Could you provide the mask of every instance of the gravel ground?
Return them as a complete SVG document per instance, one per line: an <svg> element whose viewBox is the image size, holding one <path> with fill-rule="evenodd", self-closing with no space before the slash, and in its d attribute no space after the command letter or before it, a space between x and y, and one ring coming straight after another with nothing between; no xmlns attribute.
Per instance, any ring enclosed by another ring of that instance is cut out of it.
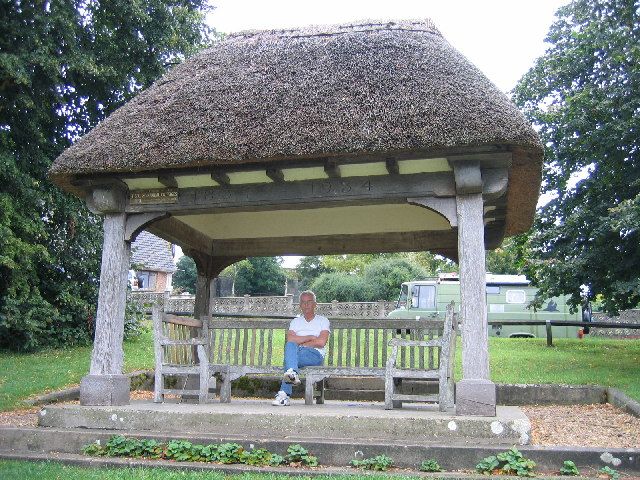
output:
<svg viewBox="0 0 640 480"><path fill-rule="evenodd" d="M564 405L526 406L521 408L531 421L532 427L531 444L543 446L575 446L605 448L640 448L640 419L628 414L609 404L594 404L590 405L568 406ZM4 412L0 412L0 426L10 426L31 427L36 426L38 407ZM151 392L132 392L131 399L151 399Z"/></svg>

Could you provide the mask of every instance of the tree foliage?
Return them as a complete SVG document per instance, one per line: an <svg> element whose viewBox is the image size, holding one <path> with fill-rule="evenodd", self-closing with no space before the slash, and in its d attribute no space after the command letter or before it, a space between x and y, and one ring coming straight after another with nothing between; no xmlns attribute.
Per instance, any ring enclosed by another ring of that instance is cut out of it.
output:
<svg viewBox="0 0 640 480"><path fill-rule="evenodd" d="M637 2L625 0L576 0L559 10L547 38L550 47L518 84L514 93L515 101L536 126L546 147L543 192L552 196L552 200L539 210L531 238L533 258L531 269L543 297L571 294L573 303L580 303L580 286L587 285L591 299L602 293L605 309L610 312L637 305L640 300L640 216L638 212L640 189L640 10Z"/></svg>
<svg viewBox="0 0 640 480"><path fill-rule="evenodd" d="M335 300L341 302L366 301L370 301L370 297L369 287L364 278L360 275L343 272L322 273L311 286L319 302L327 303Z"/></svg>
<svg viewBox="0 0 640 480"><path fill-rule="evenodd" d="M176 265L177 269L173 276L172 281L173 287L192 294L195 294L196 290L197 274L197 270L195 262L191 257L185 255L185 256L180 257Z"/></svg>
<svg viewBox="0 0 640 480"><path fill-rule="evenodd" d="M90 338L97 288L101 250L101 220L88 213L81 201L62 192L48 181L47 172L52 161L75 139L162 74L170 64L178 61L208 40L209 34L203 23L204 0L107 0L98 2L70 0L50 2L13 0L0 3L0 173L0 347L22 350L87 342Z"/></svg>
<svg viewBox="0 0 640 480"><path fill-rule="evenodd" d="M284 295L286 278L285 272L281 265L281 257L251 257L235 264L235 273L234 290L236 295Z"/></svg>
<svg viewBox="0 0 640 480"><path fill-rule="evenodd" d="M343 271L323 273L313 282L311 288L316 293L318 300L322 302L339 301L358 301L369 302L381 300L392 300L397 297L401 283L407 281L426 277L423 269L405 258L397 256L389 258L380 257L363 267L362 273L350 273Z"/></svg>
<svg viewBox="0 0 640 480"><path fill-rule="evenodd" d="M401 283L412 280L420 279L426 276L423 269L403 258L396 258L394 259L381 259L372 263L365 268L364 275L364 279L369 287L370 301L381 300L392 300L397 299Z"/></svg>

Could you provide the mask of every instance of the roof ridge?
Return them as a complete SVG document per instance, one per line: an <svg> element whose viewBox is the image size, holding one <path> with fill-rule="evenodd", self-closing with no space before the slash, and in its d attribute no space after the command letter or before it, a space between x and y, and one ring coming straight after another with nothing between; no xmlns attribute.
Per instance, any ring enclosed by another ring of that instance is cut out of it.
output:
<svg viewBox="0 0 640 480"><path fill-rule="evenodd" d="M312 25L296 28L266 29L268 30L248 30L229 34L226 39L230 40L252 38L250 37L270 36L294 38L299 37L328 36L340 35L347 33L357 33L375 31L409 31L424 32L440 36L443 36L430 18L422 19L388 20L370 20L366 19L340 24L318 25Z"/></svg>

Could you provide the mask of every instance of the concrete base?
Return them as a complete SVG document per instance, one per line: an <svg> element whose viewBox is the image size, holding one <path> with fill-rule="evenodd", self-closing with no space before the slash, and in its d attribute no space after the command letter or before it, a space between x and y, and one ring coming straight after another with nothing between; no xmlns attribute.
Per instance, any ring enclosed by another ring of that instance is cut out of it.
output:
<svg viewBox="0 0 640 480"><path fill-rule="evenodd" d="M493 417L496 416L496 387L494 383L488 380L478 379L464 379L456 383L456 415L483 416Z"/></svg>
<svg viewBox="0 0 640 480"><path fill-rule="evenodd" d="M336 440L331 438L311 439L301 439L293 437L270 436L261 438L254 435L244 437L220 436L183 432L179 435L173 433L50 428L0 427L0 458L10 458L33 461L38 459L76 463L84 460L87 466L98 468L109 465L130 467L135 466L189 469L213 469L219 472L239 473L246 471L272 473L279 478L288 473L297 477L341 475L353 475L355 470L344 467L352 460L372 457L383 454L393 458L395 466L417 470L424 459L436 459L445 470L472 470L481 459L506 451L512 445L489 445L481 443L459 447L448 443L434 444L402 443L385 441L379 442L357 439ZM283 456L291 444L299 443L317 457L323 469L292 469L287 471L286 467L249 467L241 465L225 465L196 462L170 462L145 459L90 457L78 455L84 445L99 441L103 446L114 434L122 434L130 438L151 438L165 443L171 440L180 439L203 445L236 442L247 448L263 448ZM621 478L628 478L640 471L640 449L517 446L524 456L536 462L536 477L540 479L540 471L556 472L565 460L570 459L578 465L582 474L590 476L589 469L593 470L593 478L601 467L608 466L622 473ZM435 478L456 479L469 477L459 472L438 473L435 477L421 477L426 479ZM415 475L408 472L401 472L405 475ZM359 473L359 478L367 478ZM516 477L502 477L512 479Z"/></svg>
<svg viewBox="0 0 640 480"><path fill-rule="evenodd" d="M528 444L530 432L530 422L518 407L499 407L497 416L491 417L454 416L452 412L439 412L436 406L406 404L405 408L386 411L383 403L372 403L329 401L322 405L306 406L303 400L295 399L290 407L273 407L270 400L236 400L231 403L191 404L161 403L155 404L149 401L135 401L125 406L103 406L51 405L42 409L38 418L40 426L58 428L106 429L120 431L144 431L165 432L179 435L185 432L224 436L308 439L312 441L319 439L366 439L372 441L407 444L432 444L445 442L450 445L475 445L479 443L494 445Z"/></svg>
<svg viewBox="0 0 640 480"><path fill-rule="evenodd" d="M130 400L130 385L131 381L129 375L88 375L82 378L80 385L80 401L81 405L92 406L107 406L128 405Z"/></svg>

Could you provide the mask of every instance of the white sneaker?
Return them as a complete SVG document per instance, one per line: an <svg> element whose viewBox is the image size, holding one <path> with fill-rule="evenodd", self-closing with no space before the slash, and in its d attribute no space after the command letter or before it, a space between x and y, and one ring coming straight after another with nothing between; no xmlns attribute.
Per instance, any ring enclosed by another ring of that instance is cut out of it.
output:
<svg viewBox="0 0 640 480"><path fill-rule="evenodd" d="M283 391L279 391L276 396L272 403L273 406L289 406L290 404L290 399L288 395Z"/></svg>
<svg viewBox="0 0 640 480"><path fill-rule="evenodd" d="M294 370L290 368L284 373L283 377L283 381L288 384L300 385L301 381L298 374L295 370Z"/></svg>

